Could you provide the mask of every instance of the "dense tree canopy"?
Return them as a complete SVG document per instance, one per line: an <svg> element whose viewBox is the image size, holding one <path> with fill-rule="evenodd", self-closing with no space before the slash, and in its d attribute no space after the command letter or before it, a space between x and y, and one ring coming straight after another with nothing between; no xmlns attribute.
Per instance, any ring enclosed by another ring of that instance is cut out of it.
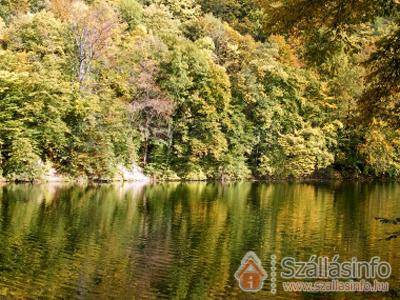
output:
<svg viewBox="0 0 400 300"><path fill-rule="evenodd" d="M297 178L311 176L360 176L400 176L400 50L399 2L395 0L353 1L314 1L294 0L280 1L224 0L220 1L170 0L139 1L131 0L87 1L77 0L27 1L2 1L0 5L0 171L3 176L11 180L31 180L40 178L51 167L66 175L94 179L112 179L121 165L140 164L151 177L169 179L186 179Z"/></svg>
<svg viewBox="0 0 400 300"><path fill-rule="evenodd" d="M315 0L311 1L305 0L283 0L279 1L261 0L261 6L265 9L267 16L267 21L266 25L270 30L274 31L278 30L285 31L293 27L297 29L306 29L312 27L318 27L323 25L337 29L342 26L348 26L362 23L370 21L379 16L390 16L396 14L398 9L399 4L397 0L355 0L351 1L333 0Z"/></svg>

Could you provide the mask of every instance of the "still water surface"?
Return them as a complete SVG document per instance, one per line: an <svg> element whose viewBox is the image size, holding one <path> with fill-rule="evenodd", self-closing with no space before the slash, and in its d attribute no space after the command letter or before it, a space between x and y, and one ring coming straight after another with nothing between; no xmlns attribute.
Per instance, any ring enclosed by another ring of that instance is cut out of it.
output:
<svg viewBox="0 0 400 300"><path fill-rule="evenodd" d="M137 184L88 186L22 185L5 185L0 188L0 296L25 298L126 299L236 299L287 299L291 298L308 299L350 298L354 295L312 294L283 294L278 284L278 293L274 298L270 296L268 280L262 292L249 294L241 291L233 277L243 255L250 250L255 251L268 269L270 255L275 253L279 259L289 255L306 261L312 254L330 256L337 254L344 260L355 256L362 261L376 255L391 263L393 270L390 280L391 290L385 297L400 298L400 239L384 240L389 233L400 230L399 225L380 224L374 217L400 217L400 184L348 184L331 183L307 184L285 183L279 184L245 183L218 184L202 183L169 183L142 186ZM384 295L371 295L367 296L380 298ZM355 295L363 299L368 295Z"/></svg>

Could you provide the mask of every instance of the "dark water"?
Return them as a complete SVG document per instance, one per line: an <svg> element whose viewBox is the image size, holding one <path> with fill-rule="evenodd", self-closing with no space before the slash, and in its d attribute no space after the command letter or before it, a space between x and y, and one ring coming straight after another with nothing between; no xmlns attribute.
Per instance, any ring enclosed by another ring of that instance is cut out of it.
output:
<svg viewBox="0 0 400 300"><path fill-rule="evenodd" d="M0 297L13 298L76 298L157 299L162 298L185 299L242 299L336 298L399 297L400 281L400 238L384 241L389 232L400 231L400 226L379 223L374 217L400 217L400 184L263 184L257 183L209 184L204 183L188 184L171 183L144 186L136 185L113 186L109 185L83 187L75 186L6 185L0 188ZM249 294L240 290L233 276L247 250L254 250L267 266L271 254L307 259L311 254L332 256L338 253L343 260L354 257L367 260L376 255L391 263L393 270L390 280L391 292L384 295L283 293L278 284L278 295L271 297L268 280L261 292Z"/></svg>

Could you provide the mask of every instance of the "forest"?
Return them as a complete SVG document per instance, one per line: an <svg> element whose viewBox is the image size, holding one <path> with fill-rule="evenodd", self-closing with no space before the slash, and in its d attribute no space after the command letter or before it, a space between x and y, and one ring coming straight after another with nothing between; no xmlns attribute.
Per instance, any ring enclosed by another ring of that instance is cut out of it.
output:
<svg viewBox="0 0 400 300"><path fill-rule="evenodd" d="M326 178L400 178L400 0L394 0L152 0L111 0L105 1L61 0L0 0L0 177L13 181L39 180L51 167L71 178L86 178L90 180L112 180L119 166L139 165L149 177L160 180L212 180Z"/></svg>

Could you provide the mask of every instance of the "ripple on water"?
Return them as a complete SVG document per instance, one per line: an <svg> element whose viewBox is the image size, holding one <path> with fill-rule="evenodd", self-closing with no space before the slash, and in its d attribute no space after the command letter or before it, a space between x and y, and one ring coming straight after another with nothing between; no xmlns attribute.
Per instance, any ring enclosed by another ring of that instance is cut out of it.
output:
<svg viewBox="0 0 400 300"><path fill-rule="evenodd" d="M223 186L203 184L157 185L143 187L140 192L124 197L119 190L106 186L85 189L71 186L58 189L53 195L54 199L47 199L44 207L42 201L27 201L31 194L28 186L19 191L17 186L1 194L0 205L0 296L31 298L43 297L69 299L105 298L126 299L167 299L176 298L223 299L269 297L268 284L260 293L251 296L240 291L233 276L243 255L249 250L254 250L264 259L274 252L279 256L294 255L299 259L308 258L311 254L368 257L379 254L393 265L393 287L399 287L400 263L400 240L383 241L384 236L393 229L374 220L375 214L381 216L400 216L400 203L395 199L400 193L400 185L387 187L376 185L363 190L362 186L329 186L293 184L257 184L245 183ZM288 295L279 294L273 299L286 299Z"/></svg>

